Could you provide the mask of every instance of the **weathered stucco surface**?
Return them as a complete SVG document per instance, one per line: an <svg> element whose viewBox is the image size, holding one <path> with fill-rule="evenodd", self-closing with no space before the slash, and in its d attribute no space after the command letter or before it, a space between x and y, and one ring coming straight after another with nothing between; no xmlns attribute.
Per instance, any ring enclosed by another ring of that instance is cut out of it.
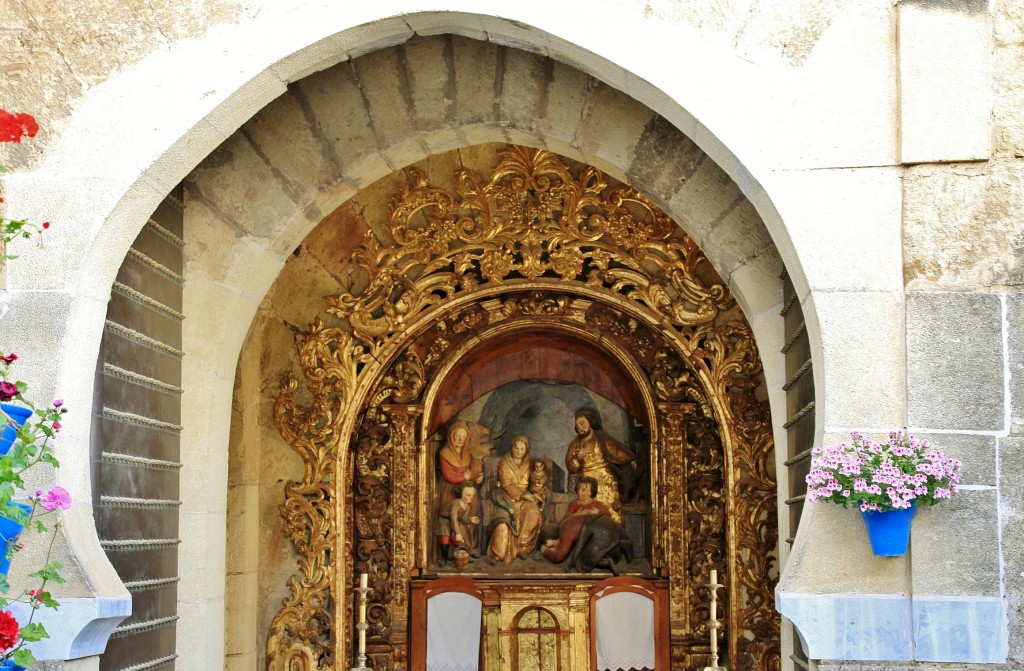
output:
<svg viewBox="0 0 1024 671"><path fill-rule="evenodd" d="M4 164L14 169L38 162L49 142L59 136L63 123L88 89L103 82L148 54L183 39L200 37L216 24L236 22L246 12L241 2L230 0L210 0L203 2L149 2L145 0L124 0L114 3L91 0L54 3L47 0L15 0L0 3L0 73L0 97L6 110L28 110L41 122L40 140L21 147Z"/></svg>
<svg viewBox="0 0 1024 671"><path fill-rule="evenodd" d="M0 147L0 155L8 167L22 168L37 164L50 142L59 137L65 121L88 91L157 51L167 51L179 43L224 33L283 7L269 0L210 0L199 3L186 0L124 0L114 3L91 0L70 0L58 3L41 0L14 0L0 4L0 73L0 97L7 109L30 110L41 121L42 133L30 147ZM833 20L848 10L849 1L823 3L818 0L795 0L786 4L764 0L749 0L742 2L633 2L635 15L698 30L752 62L768 68L796 68L805 64ZM601 21L602 5L598 3L582 9L536 4L536 11L574 21ZM478 9L467 3L455 2L451 9L465 11ZM410 33L421 26L410 19Z"/></svg>

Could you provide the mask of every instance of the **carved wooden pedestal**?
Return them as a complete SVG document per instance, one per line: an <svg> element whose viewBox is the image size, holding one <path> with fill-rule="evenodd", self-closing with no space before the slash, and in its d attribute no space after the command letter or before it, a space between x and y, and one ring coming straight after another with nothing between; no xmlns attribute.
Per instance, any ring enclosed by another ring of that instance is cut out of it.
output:
<svg viewBox="0 0 1024 671"><path fill-rule="evenodd" d="M414 671L425 671L426 665L428 620L427 615L427 599L445 592L463 592L481 599L482 620L479 668L483 671L514 671L518 669L534 669L546 671L589 671L595 664L594 631L594 604L596 599L616 591L633 591L653 600L655 615L655 669L669 669L668 638L669 634L668 581L651 581L630 577L612 578L601 580L477 580L457 577L425 581L414 581L412 587L412 625L409 667Z"/></svg>

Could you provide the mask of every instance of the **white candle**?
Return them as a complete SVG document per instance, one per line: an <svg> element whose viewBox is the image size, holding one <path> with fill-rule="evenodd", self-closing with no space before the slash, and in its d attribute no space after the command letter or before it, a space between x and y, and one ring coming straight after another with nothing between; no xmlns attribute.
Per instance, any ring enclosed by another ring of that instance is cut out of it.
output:
<svg viewBox="0 0 1024 671"><path fill-rule="evenodd" d="M368 578L368 573L363 573L360 577L359 612L358 647L358 653L362 664L365 659L366 643L366 629L365 625L366 619L366 613Z"/></svg>
<svg viewBox="0 0 1024 671"><path fill-rule="evenodd" d="M359 622L361 623L366 621L366 610L367 594L366 590L368 585L368 573L363 573L360 577L360 587L361 589L359 597Z"/></svg>
<svg viewBox="0 0 1024 671"><path fill-rule="evenodd" d="M716 601L717 591L717 569L711 569L710 572L710 613L709 617L713 628L717 620L717 605ZM712 651L716 651L716 638L713 632L712 637ZM711 631L714 632L714 627Z"/></svg>
<svg viewBox="0 0 1024 671"><path fill-rule="evenodd" d="M711 666L705 667L705 671L719 671L718 661L719 656L718 654L717 631L718 627L717 618L717 569L711 569L709 585L710 589L710 607L709 618L710 640Z"/></svg>

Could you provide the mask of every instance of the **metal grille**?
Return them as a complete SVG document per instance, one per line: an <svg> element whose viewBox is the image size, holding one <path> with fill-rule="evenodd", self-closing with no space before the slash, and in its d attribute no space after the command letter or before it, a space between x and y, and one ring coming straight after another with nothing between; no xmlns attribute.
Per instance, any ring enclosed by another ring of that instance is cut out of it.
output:
<svg viewBox="0 0 1024 671"><path fill-rule="evenodd" d="M97 373L92 476L97 528L105 553L133 596L133 614L114 631L100 660L100 670L133 671L174 668L178 559L180 440L181 405L183 220L179 188L160 205L133 244L120 269L110 298Z"/></svg>
<svg viewBox="0 0 1024 671"><path fill-rule="evenodd" d="M810 457L814 439L815 419L814 387L811 354L802 307L788 274L783 272L783 307L780 313L784 321L785 344L782 350L785 359L786 381L783 386L786 396L787 420L784 426L787 435L785 484L787 488L788 530L784 530L785 542L792 545L799 523L806 495L805 477L809 471ZM793 653L790 657L793 661L796 669L809 669L808 662L798 641L798 636L794 629L792 633Z"/></svg>

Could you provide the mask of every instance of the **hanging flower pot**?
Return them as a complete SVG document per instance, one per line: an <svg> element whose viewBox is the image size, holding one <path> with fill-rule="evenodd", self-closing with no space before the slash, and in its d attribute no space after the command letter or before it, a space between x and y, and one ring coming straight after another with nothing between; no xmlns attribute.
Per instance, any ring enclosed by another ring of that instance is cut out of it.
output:
<svg viewBox="0 0 1024 671"><path fill-rule="evenodd" d="M901 556L907 552L911 523L917 503L931 506L957 493L962 462L946 455L926 441L899 431L892 431L887 442L880 443L868 439L858 432L853 432L851 444L841 443L830 448L813 447L810 473L806 477L808 502L826 501L847 507L858 505L866 525L874 554L880 556Z"/></svg>
<svg viewBox="0 0 1024 671"><path fill-rule="evenodd" d="M12 659L7 659L0 662L0 671L27 671L27 667L16 664Z"/></svg>
<svg viewBox="0 0 1024 671"><path fill-rule="evenodd" d="M4 422L3 432L0 436L0 456L5 455L12 445L16 437L17 429L23 425L28 419L33 414L31 408L13 404L5 403L0 403L0 408L7 417L7 420L0 416L0 421Z"/></svg>
<svg viewBox="0 0 1024 671"><path fill-rule="evenodd" d="M0 662L0 671L27 671L27 667L16 664L12 659L7 659Z"/></svg>
<svg viewBox="0 0 1024 671"><path fill-rule="evenodd" d="M882 511L862 510L861 514L867 529L869 539L873 553L877 556L893 557L903 555L907 552L911 529L911 524L916 508L913 502L909 508Z"/></svg>
<svg viewBox="0 0 1024 671"><path fill-rule="evenodd" d="M6 575L10 567L11 559L9 552L12 546L23 531L24 527L20 520L25 520L31 512L31 507L25 504L10 502L5 514L18 518L17 520L6 517L0 515L0 548L4 552L0 566L0 575Z"/></svg>

